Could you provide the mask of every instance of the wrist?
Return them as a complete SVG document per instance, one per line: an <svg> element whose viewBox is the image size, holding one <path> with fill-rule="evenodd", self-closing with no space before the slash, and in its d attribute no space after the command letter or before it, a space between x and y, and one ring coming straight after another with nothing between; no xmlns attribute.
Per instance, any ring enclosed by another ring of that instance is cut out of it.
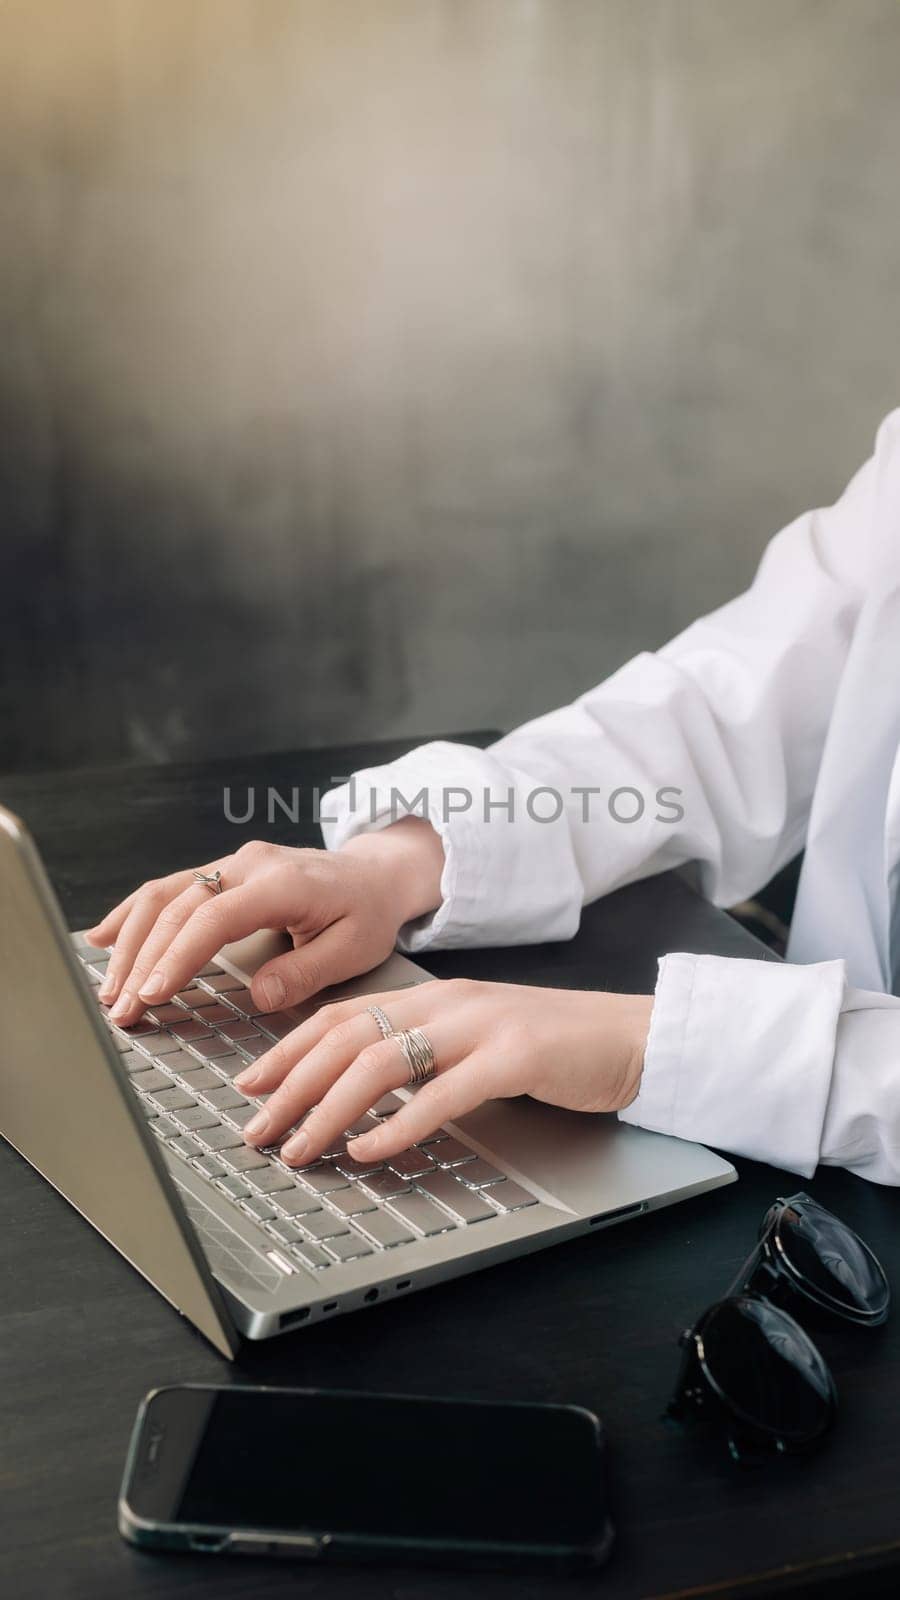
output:
<svg viewBox="0 0 900 1600"><path fill-rule="evenodd" d="M405 817L383 829L356 835L341 846L339 854L353 856L367 863L379 878L392 908L392 913L398 929L407 923L434 912L441 904L441 880L444 863L444 852L440 837L429 822L420 817Z"/></svg>
<svg viewBox="0 0 900 1600"><path fill-rule="evenodd" d="M617 1110L623 1110L636 1099L640 1089L654 1000L654 995L627 996L628 1005L626 1019L627 1052L625 1070Z"/></svg>

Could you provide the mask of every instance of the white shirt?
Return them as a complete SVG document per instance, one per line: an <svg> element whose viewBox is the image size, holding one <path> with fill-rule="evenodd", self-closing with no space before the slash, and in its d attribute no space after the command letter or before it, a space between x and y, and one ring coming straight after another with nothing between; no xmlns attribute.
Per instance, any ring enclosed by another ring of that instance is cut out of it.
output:
<svg viewBox="0 0 900 1600"><path fill-rule="evenodd" d="M833 507L806 513L774 537L747 592L688 628L659 652L641 654L574 703L523 726L485 751L435 741L388 765L367 770L323 801L323 833L332 849L356 832L388 825L408 808L428 816L444 841L443 901L433 916L403 930L407 950L567 939L576 931L582 905L632 880L687 862L697 862L703 893L722 907L746 898L806 847L786 965L677 952L661 959L640 1092L621 1119L811 1175L819 1161L847 1167L879 1182L900 1183L900 595L900 413L897 409L880 426L873 455Z"/></svg>

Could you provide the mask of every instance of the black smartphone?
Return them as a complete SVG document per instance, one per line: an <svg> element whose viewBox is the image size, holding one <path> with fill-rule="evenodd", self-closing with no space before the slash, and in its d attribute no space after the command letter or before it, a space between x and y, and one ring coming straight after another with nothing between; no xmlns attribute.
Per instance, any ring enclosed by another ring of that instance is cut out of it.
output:
<svg viewBox="0 0 900 1600"><path fill-rule="evenodd" d="M604 1434L598 1418L580 1407L521 1403L493 1403L289 1388L188 1386L155 1389L142 1401L133 1431L119 1503L119 1530L126 1539L145 1549L259 1554L326 1560L436 1561L456 1565L576 1570L599 1565L610 1551L612 1528L607 1507Z"/></svg>

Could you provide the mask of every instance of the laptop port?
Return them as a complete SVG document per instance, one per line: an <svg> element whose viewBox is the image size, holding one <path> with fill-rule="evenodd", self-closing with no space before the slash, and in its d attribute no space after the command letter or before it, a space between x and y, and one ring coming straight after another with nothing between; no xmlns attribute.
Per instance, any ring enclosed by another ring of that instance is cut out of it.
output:
<svg viewBox="0 0 900 1600"><path fill-rule="evenodd" d="M323 1314L337 1310L338 1306L338 1301L335 1300L324 1304L322 1308Z"/></svg>
<svg viewBox="0 0 900 1600"><path fill-rule="evenodd" d="M374 1302L378 1298L379 1292L378 1288L373 1287L364 1294L364 1301L368 1303Z"/></svg>
<svg viewBox="0 0 900 1600"><path fill-rule="evenodd" d="M302 1307L279 1315L279 1328L286 1328L297 1324L307 1319L310 1314L310 1307Z"/></svg>
<svg viewBox="0 0 900 1600"><path fill-rule="evenodd" d="M396 1283L395 1287L397 1291L402 1291L410 1287L411 1280L408 1279L402 1280Z"/></svg>

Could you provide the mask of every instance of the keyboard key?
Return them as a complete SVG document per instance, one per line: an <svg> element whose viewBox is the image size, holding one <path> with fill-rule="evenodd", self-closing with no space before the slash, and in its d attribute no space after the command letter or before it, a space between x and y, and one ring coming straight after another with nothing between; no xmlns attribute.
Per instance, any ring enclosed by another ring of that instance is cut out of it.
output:
<svg viewBox="0 0 900 1600"><path fill-rule="evenodd" d="M308 1241L291 1246L291 1255L295 1257L304 1265L313 1270L318 1271L332 1264L331 1258L318 1246Z"/></svg>
<svg viewBox="0 0 900 1600"><path fill-rule="evenodd" d="M150 1128L157 1136L163 1139L167 1139L174 1135L179 1134L176 1126L170 1118L164 1115L160 1115L153 1118L149 1123Z"/></svg>
<svg viewBox="0 0 900 1600"><path fill-rule="evenodd" d="M221 1160L213 1155L204 1155L196 1158L193 1162L194 1168L210 1179L225 1175L226 1169Z"/></svg>
<svg viewBox="0 0 900 1600"><path fill-rule="evenodd" d="M262 1028L276 1039L282 1039L299 1026L299 1022L283 1013L262 1013L255 1016L255 1023L258 1028Z"/></svg>
<svg viewBox="0 0 900 1600"><path fill-rule="evenodd" d="M495 1216L496 1212L480 1190L468 1188L447 1170L425 1175L419 1180L418 1187L434 1199L446 1206L464 1223L473 1223Z"/></svg>
<svg viewBox="0 0 900 1600"><path fill-rule="evenodd" d="M192 985L177 993L174 998L189 1009L199 1009L216 1004L214 996L204 989Z"/></svg>
<svg viewBox="0 0 900 1600"><path fill-rule="evenodd" d="M377 1200L386 1200L398 1195L404 1195L412 1192L412 1186L408 1181L389 1171L383 1171L359 1179L360 1186Z"/></svg>
<svg viewBox="0 0 900 1600"><path fill-rule="evenodd" d="M272 1041L257 1033L253 1038L242 1038L236 1041L240 1049L253 1060L258 1059L274 1047Z"/></svg>
<svg viewBox="0 0 900 1600"><path fill-rule="evenodd" d="M180 1006L173 1003L168 1003L160 1006L153 1006L146 1014L149 1019L159 1024L167 1024L181 1020L186 1020L184 1009Z"/></svg>
<svg viewBox="0 0 900 1600"><path fill-rule="evenodd" d="M337 1190L348 1188L349 1184L348 1180L334 1168L327 1163L320 1166L311 1167L302 1171L301 1180L304 1186L315 1194L329 1194Z"/></svg>
<svg viewBox="0 0 900 1600"><path fill-rule="evenodd" d="M287 1216L304 1216L322 1208L319 1198L305 1191L294 1185L292 1190L275 1192L272 1200L280 1212Z"/></svg>
<svg viewBox="0 0 900 1600"><path fill-rule="evenodd" d="M270 1164L266 1157L261 1152L241 1143L237 1147L222 1150L222 1160L229 1170L237 1172L249 1171L255 1169L268 1168Z"/></svg>
<svg viewBox="0 0 900 1600"><path fill-rule="evenodd" d="M414 1148L402 1152L388 1159L387 1163L391 1171L400 1177L413 1178L430 1171L434 1171L435 1163L431 1156L422 1150Z"/></svg>
<svg viewBox="0 0 900 1600"><path fill-rule="evenodd" d="M227 992L228 1004L234 1007L246 1016L255 1016L261 1014L261 1009L254 1004L250 990L244 986Z"/></svg>
<svg viewBox="0 0 900 1600"><path fill-rule="evenodd" d="M245 1100L244 1105L225 1108L222 1112L222 1116L237 1127L244 1128L256 1113L258 1107L248 1104Z"/></svg>
<svg viewBox="0 0 900 1600"><path fill-rule="evenodd" d="M375 1130L380 1126L380 1120L371 1113L367 1113L355 1122L345 1131L347 1137L361 1136Z"/></svg>
<svg viewBox="0 0 900 1600"><path fill-rule="evenodd" d="M191 1050L199 1057L204 1060L214 1060L221 1056L226 1056L233 1053L232 1041L214 1036L208 1039L189 1040Z"/></svg>
<svg viewBox="0 0 900 1600"><path fill-rule="evenodd" d="M197 1140L185 1134L171 1140L168 1147L178 1154L188 1159L201 1154L201 1147Z"/></svg>
<svg viewBox="0 0 900 1600"><path fill-rule="evenodd" d="M200 1018L207 1026L214 1026L222 1022L233 1020L234 1014L232 1010L211 996L206 996L208 1003L203 1006Z"/></svg>
<svg viewBox="0 0 900 1600"><path fill-rule="evenodd" d="M208 1038L212 1035L209 1030L198 1020L190 1019L183 1022L178 1022L170 1025L172 1034L178 1039L185 1042Z"/></svg>
<svg viewBox="0 0 900 1600"><path fill-rule="evenodd" d="M404 1103L399 1097L392 1093L387 1093L379 1099L375 1106L371 1108L372 1114L381 1121L401 1109Z"/></svg>
<svg viewBox="0 0 900 1600"><path fill-rule="evenodd" d="M241 1201L242 1209L259 1221L265 1221L273 1218L276 1214L273 1207L269 1201L261 1197L254 1197Z"/></svg>
<svg viewBox="0 0 900 1600"><path fill-rule="evenodd" d="M277 1191L286 1191L294 1192L295 1185L291 1177L270 1164L263 1168L257 1169L245 1169L247 1174L246 1180L255 1193L270 1194Z"/></svg>
<svg viewBox="0 0 900 1600"><path fill-rule="evenodd" d="M220 1075L224 1074L227 1078L233 1078L243 1071L247 1064L246 1060L238 1054L228 1054L230 1055L217 1057L215 1063L216 1070Z"/></svg>
<svg viewBox="0 0 900 1600"><path fill-rule="evenodd" d="M147 1052L150 1056L165 1058L166 1066L170 1056L181 1052L180 1041L173 1037L168 1033L160 1033L152 1037L143 1038L138 1041L139 1047Z"/></svg>
<svg viewBox="0 0 900 1600"><path fill-rule="evenodd" d="M386 1211L376 1210L355 1218L355 1226L369 1237L381 1248L393 1248L413 1241L415 1236L410 1228Z"/></svg>
<svg viewBox="0 0 900 1600"><path fill-rule="evenodd" d="M144 1093L166 1088L172 1086L170 1077L157 1069L152 1069L141 1072L132 1073L131 1082L135 1088Z"/></svg>
<svg viewBox="0 0 900 1600"><path fill-rule="evenodd" d="M288 1218L276 1217L266 1223L266 1230L276 1241L285 1246L289 1246L303 1239L302 1229L295 1223Z"/></svg>
<svg viewBox="0 0 900 1600"><path fill-rule="evenodd" d="M172 1112L173 1118L180 1128L187 1130L203 1129L218 1125L218 1118L215 1112L204 1107L194 1105L184 1109L177 1109Z"/></svg>
<svg viewBox="0 0 900 1600"><path fill-rule="evenodd" d="M362 1178L384 1170L382 1162L365 1163L354 1161L349 1154L344 1154L337 1157L334 1162L335 1169L351 1180Z"/></svg>
<svg viewBox="0 0 900 1600"><path fill-rule="evenodd" d="M212 1151L222 1151L245 1148L242 1137L238 1131L224 1126L215 1126L200 1131L199 1136L201 1142L205 1149Z"/></svg>
<svg viewBox="0 0 900 1600"><path fill-rule="evenodd" d="M209 962L195 975L195 981L198 979L204 979L210 976L219 976L223 975L223 970L219 964L215 962Z"/></svg>
<svg viewBox="0 0 900 1600"><path fill-rule="evenodd" d="M302 1225L307 1236L315 1241L329 1239L339 1235L349 1234L350 1230L349 1225L341 1218L329 1212L321 1210L303 1216Z"/></svg>
<svg viewBox="0 0 900 1600"><path fill-rule="evenodd" d="M175 1086L171 1086L152 1094L150 1098L159 1109L169 1111L191 1107L196 1104L193 1098L183 1090Z"/></svg>
<svg viewBox="0 0 900 1600"><path fill-rule="evenodd" d="M430 1141L423 1146L441 1167L453 1167L470 1161L475 1158L475 1152L461 1143L458 1139L448 1136L435 1143Z"/></svg>
<svg viewBox="0 0 900 1600"><path fill-rule="evenodd" d="M324 1249L338 1261L347 1261L373 1254L372 1245L360 1235L353 1234L327 1239L324 1244Z"/></svg>
<svg viewBox="0 0 900 1600"><path fill-rule="evenodd" d="M204 1089L203 1098L209 1104L219 1109L230 1109L249 1104L246 1097L242 1096L231 1084L222 1084L221 1080L214 1074L209 1075L216 1078L215 1084Z"/></svg>
<svg viewBox="0 0 900 1600"><path fill-rule="evenodd" d="M182 1086L194 1094L203 1090L221 1087L221 1080L217 1073L210 1068L200 1067L194 1061L192 1068L178 1073L179 1080Z"/></svg>
<svg viewBox="0 0 900 1600"><path fill-rule="evenodd" d="M234 1175L217 1180L217 1186L226 1194L235 1199L241 1199L250 1196L251 1191L245 1181L238 1176Z"/></svg>
<svg viewBox="0 0 900 1600"><path fill-rule="evenodd" d="M178 1041L172 1040L175 1049L174 1053L167 1055L165 1062L166 1070L180 1077L185 1073L192 1073L201 1070L197 1058L179 1047Z"/></svg>
<svg viewBox="0 0 900 1600"><path fill-rule="evenodd" d="M537 1204L537 1197L512 1180L506 1179L503 1183L489 1188L487 1194L494 1203L505 1211L516 1211Z"/></svg>
<svg viewBox="0 0 900 1600"><path fill-rule="evenodd" d="M160 1031L153 1022L146 1019L142 1019L121 1030L128 1036L135 1039L157 1034Z"/></svg>
<svg viewBox="0 0 900 1600"><path fill-rule="evenodd" d="M505 1180L505 1174L492 1166L486 1161L480 1158L475 1159L456 1169L460 1180L469 1186L478 1187L485 1187Z"/></svg>
<svg viewBox="0 0 900 1600"><path fill-rule="evenodd" d="M240 1040L247 1037L260 1037L259 1031L247 1019L237 1019L222 1024L218 1031L226 1037L232 1040Z"/></svg>
<svg viewBox="0 0 900 1600"><path fill-rule="evenodd" d="M456 1225L453 1219L430 1200L420 1193L412 1193L408 1195L396 1197L390 1201L390 1209L402 1221L420 1233L429 1236L453 1230Z"/></svg>
<svg viewBox="0 0 900 1600"><path fill-rule="evenodd" d="M121 1064L129 1074L138 1073L147 1073L149 1063L147 1057L137 1050L121 1053L120 1059Z"/></svg>
<svg viewBox="0 0 900 1600"><path fill-rule="evenodd" d="M329 1195L329 1201L342 1215L350 1217L376 1209L376 1202L368 1196L356 1185Z"/></svg>

